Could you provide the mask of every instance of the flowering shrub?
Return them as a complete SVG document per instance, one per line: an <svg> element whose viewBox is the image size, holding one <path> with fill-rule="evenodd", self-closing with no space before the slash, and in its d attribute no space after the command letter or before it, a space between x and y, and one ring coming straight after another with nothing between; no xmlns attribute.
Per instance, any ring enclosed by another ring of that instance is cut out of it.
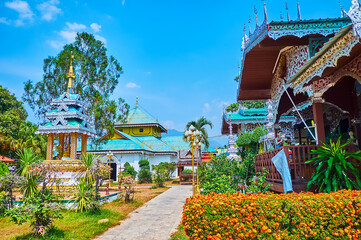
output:
<svg viewBox="0 0 361 240"><path fill-rule="evenodd" d="M274 194L270 193L264 194L218 194L200 195L187 199L184 209L182 223L184 224L185 230L190 239L361 239L361 191L342 190L338 192L317 194L311 193Z"/></svg>

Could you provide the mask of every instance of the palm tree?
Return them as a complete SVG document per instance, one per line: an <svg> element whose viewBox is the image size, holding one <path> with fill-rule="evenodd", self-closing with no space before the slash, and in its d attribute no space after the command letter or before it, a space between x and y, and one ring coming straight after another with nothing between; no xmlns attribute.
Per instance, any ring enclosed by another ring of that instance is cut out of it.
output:
<svg viewBox="0 0 361 240"><path fill-rule="evenodd" d="M192 121L188 122L185 128L187 130L192 125L199 131L202 133L201 140L201 144L202 142L205 146L206 151L208 151L209 146L208 135L207 131L204 127L209 126L211 129L213 126L212 122L208 120L204 117L200 117L202 118L197 119L197 121ZM186 138L183 135L184 139Z"/></svg>
<svg viewBox="0 0 361 240"><path fill-rule="evenodd" d="M35 176L31 173L30 169L32 164L38 163L42 161L41 160L39 156L31 149L24 148L23 151L18 151L17 154L19 158L19 166L18 171L20 175L25 177L26 179L26 185L24 191L24 197L27 197L32 196L38 191L37 186L37 176Z"/></svg>

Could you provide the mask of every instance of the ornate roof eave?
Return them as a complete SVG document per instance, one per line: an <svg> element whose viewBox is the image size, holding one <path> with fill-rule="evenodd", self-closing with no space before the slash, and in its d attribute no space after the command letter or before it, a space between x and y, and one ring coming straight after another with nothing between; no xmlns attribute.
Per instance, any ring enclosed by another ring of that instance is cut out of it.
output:
<svg viewBox="0 0 361 240"><path fill-rule="evenodd" d="M162 132L163 132L167 133L167 129L162 126L161 124L157 123L149 123L133 124L129 124L125 123L123 124L116 124L115 127L134 127L151 126L155 126L161 128Z"/></svg>
<svg viewBox="0 0 361 240"><path fill-rule="evenodd" d="M37 134L52 134L71 133L77 133L86 135L90 137L96 137L95 131L92 130L84 127L80 127L79 125L77 126L55 126L57 127L51 126L40 126L36 132L34 133Z"/></svg>
<svg viewBox="0 0 361 240"><path fill-rule="evenodd" d="M110 151L114 154L126 154L143 153L151 154L162 155L169 155L169 154L173 155L177 155L177 152L175 151L167 151L163 152L153 151L138 149L134 149L136 150L91 150L86 152L93 153L107 153ZM80 149L79 151L76 152L80 152Z"/></svg>
<svg viewBox="0 0 361 240"><path fill-rule="evenodd" d="M335 67L339 59L344 56L349 56L354 46L359 43L360 38L358 36L354 36L352 26L348 26L340 31L338 34L322 47L320 51L312 58L305 63L304 66L286 83L291 85L294 90L295 94L300 92L306 84L307 84L315 77L321 77L324 71L328 67Z"/></svg>
<svg viewBox="0 0 361 240"><path fill-rule="evenodd" d="M87 120L87 116L81 113L77 112L50 112L45 114L46 118L50 119L51 118L57 118L59 116L63 116L65 118L77 118L83 120Z"/></svg>
<svg viewBox="0 0 361 240"><path fill-rule="evenodd" d="M252 119L231 119L232 125L235 124L267 124L268 122L266 114L265 116L256 116ZM284 122L286 123L295 121L297 119L293 116L281 116L279 122ZM224 114L223 117L226 123L228 124L229 123L229 119L228 115L230 114Z"/></svg>

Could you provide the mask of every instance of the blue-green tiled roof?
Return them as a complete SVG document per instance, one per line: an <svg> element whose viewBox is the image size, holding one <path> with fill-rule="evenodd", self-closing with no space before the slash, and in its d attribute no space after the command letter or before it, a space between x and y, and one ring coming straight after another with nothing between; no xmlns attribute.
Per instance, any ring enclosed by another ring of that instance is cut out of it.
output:
<svg viewBox="0 0 361 240"><path fill-rule="evenodd" d="M126 124L142 124L157 123L157 121L149 114L144 110L138 106L129 111L127 119Z"/></svg>
<svg viewBox="0 0 361 240"><path fill-rule="evenodd" d="M248 116L259 115L267 115L268 113L266 108L252 108L248 109L244 108L246 109L240 109L239 112L240 114Z"/></svg>

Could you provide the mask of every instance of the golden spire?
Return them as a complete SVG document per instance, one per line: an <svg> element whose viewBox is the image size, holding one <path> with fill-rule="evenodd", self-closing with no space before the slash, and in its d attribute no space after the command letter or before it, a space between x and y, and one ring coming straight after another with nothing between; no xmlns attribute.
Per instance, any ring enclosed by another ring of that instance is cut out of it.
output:
<svg viewBox="0 0 361 240"><path fill-rule="evenodd" d="M136 107L138 107L138 97L136 97Z"/></svg>
<svg viewBox="0 0 361 240"><path fill-rule="evenodd" d="M69 70L67 75L68 81L68 86L67 90L69 93L73 93L73 80L75 77L73 66L73 59L74 57L71 51L71 56Z"/></svg>

